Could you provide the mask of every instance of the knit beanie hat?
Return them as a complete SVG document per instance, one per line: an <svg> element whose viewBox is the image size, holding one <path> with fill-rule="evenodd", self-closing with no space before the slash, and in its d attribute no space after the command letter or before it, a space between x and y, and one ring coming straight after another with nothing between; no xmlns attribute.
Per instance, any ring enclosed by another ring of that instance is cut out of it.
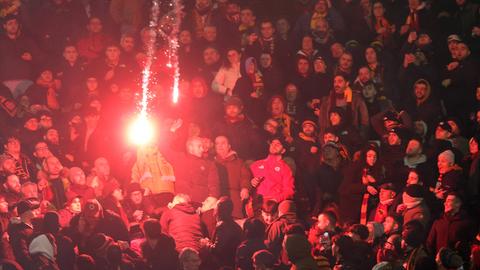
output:
<svg viewBox="0 0 480 270"><path fill-rule="evenodd" d="M448 248L444 247L439 250L438 254L441 262L444 267L448 269L456 269L462 266L463 265L463 261L460 255Z"/></svg>
<svg viewBox="0 0 480 270"><path fill-rule="evenodd" d="M307 239L305 235L293 234L285 236L284 245L288 257L290 261L294 263L297 261L307 257L310 256L311 245L310 244Z"/></svg>
<svg viewBox="0 0 480 270"><path fill-rule="evenodd" d="M422 186L417 184L412 184L414 185L410 185L405 188L405 193L411 197L416 198L423 198L424 196L424 190Z"/></svg>
<svg viewBox="0 0 480 270"><path fill-rule="evenodd" d="M451 150L447 150L442 152L439 154L439 157L442 156L446 158L449 162L453 164L454 162L455 164L455 155Z"/></svg>

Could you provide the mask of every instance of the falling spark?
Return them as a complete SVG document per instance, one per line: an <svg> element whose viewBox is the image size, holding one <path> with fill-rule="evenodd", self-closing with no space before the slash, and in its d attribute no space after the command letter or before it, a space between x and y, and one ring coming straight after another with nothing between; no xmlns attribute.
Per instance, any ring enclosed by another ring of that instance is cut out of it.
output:
<svg viewBox="0 0 480 270"><path fill-rule="evenodd" d="M173 72L174 72L173 76L172 97L172 102L177 104L179 97L179 88L180 72L178 56L178 50L179 46L178 37L180 28L182 13L183 6L180 0L174 0L170 3L173 8L172 12L174 17L172 30L170 34L169 43L169 64L170 64L169 68L173 68Z"/></svg>

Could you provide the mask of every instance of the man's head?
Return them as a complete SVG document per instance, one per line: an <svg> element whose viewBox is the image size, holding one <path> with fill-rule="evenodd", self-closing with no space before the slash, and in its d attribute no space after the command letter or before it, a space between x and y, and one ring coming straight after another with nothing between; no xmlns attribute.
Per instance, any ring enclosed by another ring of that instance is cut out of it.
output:
<svg viewBox="0 0 480 270"><path fill-rule="evenodd" d="M33 199L26 199L28 200L23 200L19 202L18 202L16 206L18 215L21 219L22 221L30 223L33 218L37 217L39 213L38 209L40 205L38 201Z"/></svg>
<svg viewBox="0 0 480 270"><path fill-rule="evenodd" d="M327 66L324 58L320 57L316 57L313 63L314 72L317 73L326 73L327 69Z"/></svg>
<svg viewBox="0 0 480 270"><path fill-rule="evenodd" d="M338 42L334 42L330 47L331 54L334 59L338 59L342 56L345 51L345 47L340 43Z"/></svg>
<svg viewBox="0 0 480 270"><path fill-rule="evenodd" d="M180 264L184 267L182 268L185 269L198 270L202 262L200 257L199 252L192 248L188 247L186 247L180 252L179 257Z"/></svg>
<svg viewBox="0 0 480 270"><path fill-rule="evenodd" d="M11 174L7 176L4 184L5 189L11 192L15 193L20 194L21 190L21 186L20 181L17 175L13 174Z"/></svg>
<svg viewBox="0 0 480 270"><path fill-rule="evenodd" d="M0 213L5 214L9 212L9 208L8 207L9 205L7 201L6 200L5 196L1 195L0 196Z"/></svg>
<svg viewBox="0 0 480 270"><path fill-rule="evenodd" d="M365 67L361 67L358 72L358 79L363 83L365 83L371 80L371 73L369 69L370 68L363 66Z"/></svg>
<svg viewBox="0 0 480 270"><path fill-rule="evenodd" d="M454 193L449 193L446 198L444 202L444 213L450 215L454 215L460 211L462 205L462 201L458 194Z"/></svg>
<svg viewBox="0 0 480 270"><path fill-rule="evenodd" d="M447 140L451 138L452 134L452 128L448 122L444 121L441 121L437 126L435 130L435 139L440 140Z"/></svg>
<svg viewBox="0 0 480 270"><path fill-rule="evenodd" d="M213 65L219 62L220 59L220 55L217 49L213 47L206 47L203 51L203 60L206 65L209 66Z"/></svg>
<svg viewBox="0 0 480 270"><path fill-rule="evenodd" d="M72 213L77 214L81 212L82 210L82 206L81 199L78 195L67 202L68 203L67 206Z"/></svg>
<svg viewBox="0 0 480 270"><path fill-rule="evenodd" d="M368 47L365 51L365 57L366 61L368 64L372 64L377 63L377 53L373 47Z"/></svg>
<svg viewBox="0 0 480 270"><path fill-rule="evenodd" d="M121 52L120 49L121 48L117 45L111 44L106 47L105 54L107 60L113 62L119 61Z"/></svg>
<svg viewBox="0 0 480 270"><path fill-rule="evenodd" d="M330 129L325 131L323 137L323 143L326 144L330 142L337 143L339 142L339 137L335 134L333 130Z"/></svg>
<svg viewBox="0 0 480 270"><path fill-rule="evenodd" d="M268 20L264 20L266 21L262 21L260 25L260 31L263 39L268 39L272 38L275 32L275 29L273 24L272 21Z"/></svg>
<svg viewBox="0 0 480 270"><path fill-rule="evenodd" d="M428 81L421 79L416 82L414 86L414 94L417 101L424 101L427 97L428 99L429 91L429 86L430 88Z"/></svg>
<svg viewBox="0 0 480 270"><path fill-rule="evenodd" d="M348 52L344 52L339 59L339 66L341 70L347 71L351 69L353 65L353 56L352 54Z"/></svg>
<svg viewBox="0 0 480 270"><path fill-rule="evenodd" d="M345 77L341 75L338 75L334 77L334 83L333 81L334 90L336 94L343 94L347 88L349 83L348 82Z"/></svg>
<svg viewBox="0 0 480 270"><path fill-rule="evenodd" d="M274 119L270 118L266 120L263 127L265 131L272 135L277 134L279 126L279 123Z"/></svg>
<svg viewBox="0 0 480 270"><path fill-rule="evenodd" d="M144 190L139 183L130 183L127 187L127 193L128 197L133 204L138 205L139 205L143 202L143 198Z"/></svg>
<svg viewBox="0 0 480 270"><path fill-rule="evenodd" d="M74 183L73 184L82 186L86 185L86 179L85 174L81 168L77 167L71 167L69 171L69 176L70 182Z"/></svg>
<svg viewBox="0 0 480 270"><path fill-rule="evenodd" d="M191 155L200 158L203 156L204 150L202 139L199 137L193 137L188 139L186 144L187 152Z"/></svg>
<svg viewBox="0 0 480 270"><path fill-rule="evenodd" d="M265 52L260 55L260 57L259 62L261 67L265 69L269 68L273 65L272 64L273 59L271 54L267 52Z"/></svg>
<svg viewBox="0 0 480 270"><path fill-rule="evenodd" d="M463 42L459 42L461 43L458 43L456 53L456 58L459 60L463 60L469 56L471 52L467 44Z"/></svg>
<svg viewBox="0 0 480 270"><path fill-rule="evenodd" d="M59 177L63 169L63 167L59 159L56 157L52 155L52 156L46 158L43 163L43 170L51 177Z"/></svg>
<svg viewBox="0 0 480 270"><path fill-rule="evenodd" d="M77 60L79 55L77 50L75 46L73 45L68 45L64 47L63 56L65 60L71 63L75 63Z"/></svg>
<svg viewBox="0 0 480 270"><path fill-rule="evenodd" d="M389 183L385 183L387 184L382 184L380 187L379 198L380 202L385 204L386 202L395 198L396 194L393 184Z"/></svg>
<svg viewBox="0 0 480 270"><path fill-rule="evenodd" d="M16 164L15 159L7 155L0 155L0 171L2 171L6 174L15 174L16 170Z"/></svg>
<svg viewBox="0 0 480 270"><path fill-rule="evenodd" d="M297 100L298 94L298 88L295 84L289 83L291 84L287 84L287 85L285 88L285 96L287 101L290 102L295 102L293 101Z"/></svg>
<svg viewBox="0 0 480 270"><path fill-rule="evenodd" d="M133 35L131 34L123 34L121 37L120 41L120 45L124 52L133 52L133 51L135 48L135 39Z"/></svg>
<svg viewBox="0 0 480 270"><path fill-rule="evenodd" d="M218 156L222 158L225 158L231 151L231 146L227 137L225 136L217 136L215 139L215 151Z"/></svg>
<svg viewBox="0 0 480 270"><path fill-rule="evenodd" d="M103 157L100 157L96 159L94 163L94 168L93 168L98 176L109 176L110 174L110 167L109 163L107 159Z"/></svg>
<svg viewBox="0 0 480 270"><path fill-rule="evenodd" d="M53 128L49 128L45 134L44 139L48 142L54 145L59 145L60 141L59 134L58 130Z"/></svg>
<svg viewBox="0 0 480 270"><path fill-rule="evenodd" d="M269 154L274 155L282 155L286 152L286 148L285 150L282 140L277 138L271 140L269 146Z"/></svg>
<svg viewBox="0 0 480 270"><path fill-rule="evenodd" d="M13 136L10 136L4 145L5 152L15 155L15 154L19 154L21 150L21 146L20 141L17 137Z"/></svg>
<svg viewBox="0 0 480 270"><path fill-rule="evenodd" d="M288 33L290 29L290 25L287 19L283 18L281 18L277 20L276 24L276 28L279 34L284 35L288 34Z"/></svg>
<svg viewBox="0 0 480 270"><path fill-rule="evenodd" d="M9 35L13 36L18 34L19 32L20 26L18 21L17 18L12 16L13 17L9 17L6 19L4 19L3 27L6 34Z"/></svg>
<svg viewBox="0 0 480 270"><path fill-rule="evenodd" d="M395 216L387 216L384 221L383 224L384 232L386 235L390 235L392 233L397 232L400 228L400 223L396 218Z"/></svg>
<svg viewBox="0 0 480 270"><path fill-rule="evenodd" d="M297 60L297 70L299 74L305 76L309 73L310 69L310 64L309 60L305 57L299 57Z"/></svg>
<svg viewBox="0 0 480 270"><path fill-rule="evenodd" d="M399 132L394 129L389 131L387 139L388 143L388 145L392 146L396 146L401 145L402 141L402 140L398 133Z"/></svg>
<svg viewBox="0 0 480 270"><path fill-rule="evenodd" d="M327 211L320 214L319 214L316 227L317 226L321 231L334 231L336 224L337 221L335 215L332 213L328 211Z"/></svg>
<svg viewBox="0 0 480 270"><path fill-rule="evenodd" d="M38 193L38 188L37 184L29 181L27 182L26 182L21 185L21 189L22 197L25 198L39 198Z"/></svg>
<svg viewBox="0 0 480 270"><path fill-rule="evenodd" d="M53 119L52 115L48 112L47 111L43 111L38 114L39 116L39 125L42 129L46 130L52 128L53 126Z"/></svg>
<svg viewBox="0 0 480 270"><path fill-rule="evenodd" d="M315 12L323 14L327 12L328 10L328 4L326 0L319 0L315 2L314 8Z"/></svg>
<svg viewBox="0 0 480 270"><path fill-rule="evenodd" d="M245 25L246 26L251 26L255 25L255 22L256 18L254 14L252 9L248 8L243 8L240 13L240 18L241 24Z"/></svg>
<svg viewBox="0 0 480 270"><path fill-rule="evenodd" d="M272 116L278 116L284 113L285 107L285 100L280 96L274 96L270 99L269 106L268 110L269 109Z"/></svg>
<svg viewBox="0 0 480 270"><path fill-rule="evenodd" d="M262 206L261 209L261 215L264 222L267 226L273 222L278 216L278 203L274 200L267 200L265 201L264 201Z"/></svg>
<svg viewBox="0 0 480 270"><path fill-rule="evenodd" d="M407 145L405 152L407 157L413 157L422 154L422 144L420 140L416 138L411 138L413 139L410 139Z"/></svg>
<svg viewBox="0 0 480 270"><path fill-rule="evenodd" d="M304 120L302 124L302 131L305 135L310 136L314 136L315 134L316 129L316 125L314 121L310 120Z"/></svg>
<svg viewBox="0 0 480 270"><path fill-rule="evenodd" d="M102 32L103 26L102 21L97 17L91 17L88 22L87 27L87 29L90 33L95 34Z"/></svg>
<svg viewBox="0 0 480 270"><path fill-rule="evenodd" d="M254 269L255 270L270 270L274 269L276 260L275 261L275 257L272 253L265 249L257 251L252 255L252 261Z"/></svg>
<svg viewBox="0 0 480 270"><path fill-rule="evenodd" d="M210 25L204 27L203 36L204 39L209 42L215 42L217 39L217 30L216 26Z"/></svg>
<svg viewBox="0 0 480 270"><path fill-rule="evenodd" d="M39 126L38 118L34 115L33 115L30 114L25 117L24 118L24 127L26 130L33 131L37 131Z"/></svg>

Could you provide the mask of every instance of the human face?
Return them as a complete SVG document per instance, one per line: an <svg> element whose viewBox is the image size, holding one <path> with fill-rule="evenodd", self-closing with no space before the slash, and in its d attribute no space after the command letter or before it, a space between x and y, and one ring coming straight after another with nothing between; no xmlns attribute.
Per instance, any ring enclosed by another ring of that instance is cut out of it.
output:
<svg viewBox="0 0 480 270"><path fill-rule="evenodd" d="M406 155L409 156L413 156L417 155L421 153L421 145L419 141L414 139L413 139L409 141L406 148Z"/></svg>
<svg viewBox="0 0 480 270"><path fill-rule="evenodd" d="M382 3L380 2L378 2L373 5L373 13L376 18L380 18L383 17L384 13L384 11L385 11Z"/></svg>
<svg viewBox="0 0 480 270"><path fill-rule="evenodd" d="M278 122L272 119L268 119L265 123L264 126L264 130L265 130L271 134L276 134L279 126Z"/></svg>
<svg viewBox="0 0 480 270"><path fill-rule="evenodd" d="M196 157L202 157L204 152L204 148L203 143L201 139L194 139L190 141L188 145L188 153Z"/></svg>
<svg viewBox="0 0 480 270"><path fill-rule="evenodd" d="M126 37L122 37L120 43L121 48L126 52L131 52L134 50L135 46L135 40L134 38L129 36L124 36Z"/></svg>
<svg viewBox="0 0 480 270"><path fill-rule="evenodd" d="M217 28L214 26L208 26L204 28L204 30L203 35L206 41L210 42L214 42L217 38Z"/></svg>
<svg viewBox="0 0 480 270"><path fill-rule="evenodd" d="M89 92L94 91L98 89L98 82L96 78L92 77L86 80L86 83L87 89Z"/></svg>
<svg viewBox="0 0 480 270"><path fill-rule="evenodd" d="M108 176L110 175L110 168L108 160L104 158L98 158L95 162L94 166L95 172L96 170L97 175Z"/></svg>
<svg viewBox="0 0 480 270"><path fill-rule="evenodd" d="M204 62L207 66L212 65L218 62L220 58L220 56L217 50L213 48L206 48L203 52L203 58Z"/></svg>
<svg viewBox="0 0 480 270"><path fill-rule="evenodd" d="M112 196L114 198L118 201L122 201L124 198L122 190L119 188L118 188L113 191Z"/></svg>
<svg viewBox="0 0 480 270"><path fill-rule="evenodd" d="M329 119L332 126L336 126L340 125L341 121L341 116L336 112L332 112L331 114L330 112Z"/></svg>
<svg viewBox="0 0 480 270"><path fill-rule="evenodd" d="M20 153L21 149L21 145L19 140L15 138L9 138L5 146L6 153L7 152L13 154L15 154Z"/></svg>
<svg viewBox="0 0 480 270"><path fill-rule="evenodd" d="M306 51L314 50L313 49L313 39L309 36L305 36L302 41L302 49Z"/></svg>
<svg viewBox="0 0 480 270"><path fill-rule="evenodd" d="M298 95L298 90L296 86L292 84L289 84L285 89L285 94L287 101L292 102L296 100Z"/></svg>
<svg viewBox="0 0 480 270"><path fill-rule="evenodd" d="M60 175L61 171L62 171L63 167L58 158L52 156L46 159L46 165L47 173L50 175L57 176L55 175Z"/></svg>
<svg viewBox="0 0 480 270"><path fill-rule="evenodd" d="M282 18L277 21L276 26L277 29L280 34L287 34L290 28L289 22L286 19Z"/></svg>
<svg viewBox="0 0 480 270"><path fill-rule="evenodd" d="M13 175L8 176L5 183L6 183L7 189L16 193L20 193L21 191L21 186L20 181L17 175L11 174Z"/></svg>
<svg viewBox="0 0 480 270"><path fill-rule="evenodd" d="M320 59L316 59L313 64L315 73L326 73L326 69L327 67L324 61Z"/></svg>
<svg viewBox="0 0 480 270"><path fill-rule="evenodd" d="M342 56L345 50L344 49L343 45L337 42L337 43L332 44L330 50L331 48L331 53L333 57L333 58L338 59Z"/></svg>
<svg viewBox="0 0 480 270"><path fill-rule="evenodd" d="M284 105L281 99L277 98L276 98L272 101L271 106L271 114L274 116L281 115L284 111Z"/></svg>
<svg viewBox="0 0 480 270"><path fill-rule="evenodd" d="M377 160L377 153L375 151L371 150L369 150L368 152L367 150L366 157L366 161L367 165L372 166L374 166Z"/></svg>
<svg viewBox="0 0 480 270"><path fill-rule="evenodd" d="M329 142L338 142L338 138L335 134L328 132L323 135L323 139L325 144Z"/></svg>
<svg viewBox="0 0 480 270"><path fill-rule="evenodd" d="M457 196L453 195L448 195L444 203L444 212L447 213L453 214L457 213L460 209L461 205L461 201L460 200Z"/></svg>
<svg viewBox="0 0 480 270"><path fill-rule="evenodd" d="M228 141L228 139L224 136L220 136L215 139L215 150L218 156L222 157L226 157L230 151L231 150L231 146Z"/></svg>
<svg viewBox="0 0 480 270"><path fill-rule="evenodd" d="M448 48L450 53L452 57L456 57L457 53L457 48L458 42L456 41L452 41L448 42Z"/></svg>
<svg viewBox="0 0 480 270"><path fill-rule="evenodd" d="M15 35L18 33L19 27L18 21L15 19L11 19L9 20L3 24L3 28L4 28L6 33L9 35Z"/></svg>
<svg viewBox="0 0 480 270"><path fill-rule="evenodd" d="M329 25L327 20L323 19L319 19L316 24L315 26L315 30L321 33L326 33L329 29Z"/></svg>
<svg viewBox="0 0 480 270"><path fill-rule="evenodd" d="M322 14L326 12L327 12L328 6L326 1L324 0L321 0L317 1L314 7L315 11L318 13L322 13Z"/></svg>
<svg viewBox="0 0 480 270"><path fill-rule="evenodd" d="M389 132L387 140L388 140L388 144L392 146L396 145L400 145L401 144L401 140L399 136L395 133L393 132Z"/></svg>
<svg viewBox="0 0 480 270"><path fill-rule="evenodd" d="M275 214L268 213L262 210L261 213L263 220L266 225L270 225L276 217Z"/></svg>
<svg viewBox="0 0 480 270"><path fill-rule="evenodd" d="M207 91L208 90L204 89L203 84L198 80L194 80L191 82L191 86L192 92L193 97L197 98L201 98L205 96Z"/></svg>
<svg viewBox="0 0 480 270"><path fill-rule="evenodd" d="M14 174L16 170L16 166L15 161L13 158L7 158L3 163L2 170L9 174Z"/></svg>
<svg viewBox="0 0 480 270"><path fill-rule="evenodd" d="M330 221L326 215L322 214L321 213L318 217L317 226L321 231L327 231L332 225L331 223L330 225Z"/></svg>
<svg viewBox="0 0 480 270"><path fill-rule="evenodd" d="M264 39L268 39L272 37L275 31L272 23L270 22L264 22L261 24L261 28L260 30L261 34Z"/></svg>
<svg viewBox="0 0 480 270"><path fill-rule="evenodd" d="M425 98L426 97L427 89L427 85L426 85L423 83L416 83L414 87L414 93L417 100L421 100Z"/></svg>
<svg viewBox="0 0 480 270"><path fill-rule="evenodd" d="M279 140L275 139L270 143L269 148L269 153L273 155L279 155L283 154L285 150L282 144Z"/></svg>
<svg viewBox="0 0 480 270"><path fill-rule="evenodd" d="M336 76L334 79L334 87L335 93L339 94L343 94L348 85L347 81L345 80L343 76Z"/></svg>
<svg viewBox="0 0 480 270"><path fill-rule="evenodd" d="M180 44L184 45L188 45L192 43L192 39L190 31L184 30L180 32L179 36L179 40Z"/></svg>
<svg viewBox="0 0 480 270"><path fill-rule="evenodd" d="M134 204L138 205L142 203L143 199L143 195L141 191L133 191L130 195L130 199Z"/></svg>
<svg viewBox="0 0 480 270"><path fill-rule="evenodd" d="M68 46L66 47L65 48L63 54L64 59L69 62L72 63L76 62L78 58L78 53L77 49L73 46Z"/></svg>
<svg viewBox="0 0 480 270"><path fill-rule="evenodd" d="M34 156L40 159L42 159L51 156L52 154L48 147L48 145L44 142L40 142L35 145L35 147Z"/></svg>
<svg viewBox="0 0 480 270"><path fill-rule="evenodd" d="M185 257L184 258L182 261L183 269L186 270L198 270L201 263L201 259L200 258L197 254L191 253L191 254Z"/></svg>
<svg viewBox="0 0 480 270"><path fill-rule="evenodd" d="M254 24L255 20L255 15L254 17L253 13L251 9L242 9L240 13L240 19L242 24L247 26L253 24Z"/></svg>
<svg viewBox="0 0 480 270"><path fill-rule="evenodd" d="M312 136L314 134L315 130L314 126L312 125L313 124L307 123L303 125L302 128L303 133L308 136Z"/></svg>
<svg viewBox="0 0 480 270"><path fill-rule="evenodd" d="M227 105L225 109L225 113L228 117L233 118L234 118L238 117L241 113L241 109L236 105Z"/></svg>
<svg viewBox="0 0 480 270"><path fill-rule="evenodd" d="M71 203L69 208L70 208L71 211L76 214L76 213L80 213L82 210L81 202L80 198L74 198Z"/></svg>
<svg viewBox="0 0 480 270"><path fill-rule="evenodd" d="M260 64L262 68L269 68L272 64L272 57L271 55L267 53L262 53L260 57Z"/></svg>
<svg viewBox="0 0 480 270"><path fill-rule="evenodd" d="M246 67L246 73L250 75L251 75L255 74L256 66L254 62L253 61L249 63Z"/></svg>
<svg viewBox="0 0 480 270"><path fill-rule="evenodd" d="M0 200L0 213L8 213L9 211L8 207L8 203L4 197L1 197Z"/></svg>
<svg viewBox="0 0 480 270"><path fill-rule="evenodd" d="M353 61L352 55L344 53L340 58L339 60L339 64L340 68L344 70L348 70L352 67Z"/></svg>
<svg viewBox="0 0 480 270"><path fill-rule="evenodd" d="M408 175L407 182L407 186L410 185L418 184L420 183L418 174L416 172L412 171L410 171Z"/></svg>
<svg viewBox="0 0 480 270"><path fill-rule="evenodd" d="M102 31L103 27L101 20L98 18L91 18L87 26L87 29L92 33L100 33Z"/></svg>
<svg viewBox="0 0 480 270"><path fill-rule="evenodd" d="M449 161L445 155L441 155L441 153L438 157L437 166L439 170L439 173L443 173L448 172L448 171L453 165L451 161Z"/></svg>
<svg viewBox="0 0 480 270"><path fill-rule="evenodd" d="M235 50L229 50L227 54L227 58L231 65L234 65L239 63L240 59L241 56L239 52Z"/></svg>
<svg viewBox="0 0 480 270"><path fill-rule="evenodd" d="M110 61L118 61L120 57L120 49L118 47L114 46L109 46L111 47L107 47L105 54L106 54L106 58Z"/></svg>
<svg viewBox="0 0 480 270"><path fill-rule="evenodd" d="M462 60L466 58L466 57L470 55L470 51L466 44L462 43L459 43L457 46L457 50L456 57L458 60Z"/></svg>
<svg viewBox="0 0 480 270"><path fill-rule="evenodd" d="M452 130L452 134L459 135L460 133L460 129L456 122L451 120L448 120L447 123L451 126Z"/></svg>
<svg viewBox="0 0 480 270"><path fill-rule="evenodd" d="M368 64L373 64L377 63L377 56L376 51L372 48L367 48L365 51L365 58Z"/></svg>
<svg viewBox="0 0 480 270"><path fill-rule="evenodd" d="M387 216L384 222L383 221L383 226L385 234L389 234L395 230L398 229L398 225L393 217Z"/></svg>
<svg viewBox="0 0 480 270"><path fill-rule="evenodd" d="M421 34L420 36L419 34L418 40L418 44L419 46L423 46L427 45L431 43L431 39L429 35L425 34Z"/></svg>
<svg viewBox="0 0 480 270"><path fill-rule="evenodd" d="M451 134L449 131L445 130L439 126L438 126L435 131L435 138L441 140L445 140L450 138Z"/></svg>
<svg viewBox="0 0 480 270"><path fill-rule="evenodd" d="M297 61L297 67L299 74L304 75L308 74L310 64L308 60L302 58Z"/></svg>
<svg viewBox="0 0 480 270"><path fill-rule="evenodd" d="M39 123L42 128L47 129L51 128L53 125L53 120L51 116L47 115L41 115L40 117L40 121Z"/></svg>
<svg viewBox="0 0 480 270"><path fill-rule="evenodd" d="M364 83L368 82L371 78L371 74L369 69L365 67L361 68L359 70L358 76L361 82Z"/></svg>
<svg viewBox="0 0 480 270"><path fill-rule="evenodd" d="M47 82L51 82L53 79L53 75L51 70L45 70L41 73L40 77L43 81Z"/></svg>
<svg viewBox="0 0 480 270"><path fill-rule="evenodd" d="M70 179L74 184L83 186L86 185L86 180L85 173L80 169L79 168L75 169L72 168L71 172L71 179Z"/></svg>
<svg viewBox="0 0 480 270"><path fill-rule="evenodd" d="M57 145L59 144L59 134L57 130L55 129L49 129L46 134L45 137L46 140L51 143Z"/></svg>
<svg viewBox="0 0 480 270"><path fill-rule="evenodd" d="M479 150L478 143L475 138L471 138L469 141L469 150L470 154L474 155L478 153Z"/></svg>
<svg viewBox="0 0 480 270"><path fill-rule="evenodd" d="M391 199L393 199L395 197L395 193L394 191L381 188L380 191L379 195L379 199L381 202L384 201Z"/></svg>
<svg viewBox="0 0 480 270"><path fill-rule="evenodd" d="M34 131L38 130L38 124L39 126L38 119L36 118L31 118L27 121L26 121L24 125L25 129L32 131Z"/></svg>

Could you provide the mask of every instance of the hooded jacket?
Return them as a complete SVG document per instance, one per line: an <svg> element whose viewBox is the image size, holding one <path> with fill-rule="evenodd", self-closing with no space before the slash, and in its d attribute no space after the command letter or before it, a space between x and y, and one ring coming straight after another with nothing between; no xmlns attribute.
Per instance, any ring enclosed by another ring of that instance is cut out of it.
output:
<svg viewBox="0 0 480 270"><path fill-rule="evenodd" d="M59 269L55 259L56 247L53 245L45 234L42 234L32 240L29 247L29 251L32 256L34 268L39 270L46 269L52 270Z"/></svg>
<svg viewBox="0 0 480 270"><path fill-rule="evenodd" d="M294 235L289 235L285 237L284 243L284 247L286 251L288 258L293 264L290 270L314 270L319 269L315 262L310 253L311 248L310 244L307 239L304 235L298 235L292 234Z"/></svg>

